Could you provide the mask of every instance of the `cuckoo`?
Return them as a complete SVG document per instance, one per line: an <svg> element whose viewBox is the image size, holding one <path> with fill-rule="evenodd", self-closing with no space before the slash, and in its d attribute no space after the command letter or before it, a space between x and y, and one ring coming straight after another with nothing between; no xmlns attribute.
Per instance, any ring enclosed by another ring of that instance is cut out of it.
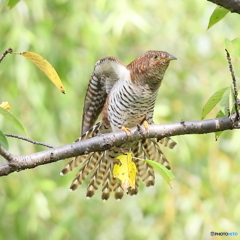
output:
<svg viewBox="0 0 240 240"><path fill-rule="evenodd" d="M128 131L128 129L142 123L147 128L148 124L153 124L153 116L155 103L159 88L161 85L165 72L168 67L171 60L175 60L177 58L164 51L149 51L136 59L126 66L121 63L117 58L111 57L103 58L96 62L88 87L85 98L82 121L82 131L81 136L77 141L88 139L97 135L122 130ZM102 199L107 200L113 191L114 197L119 201L123 196L125 191L122 189L121 184L113 175L113 168L116 163L116 157L123 154L121 149L133 153L133 160L136 166L137 171L135 188L128 187L127 192L130 195L137 195L140 181L141 179L146 186L153 186L155 182L154 169L141 159L150 159L159 163L170 169L169 163L161 150L161 146L173 148L176 144L171 138L164 138L160 140L156 139L146 139L139 141L128 142L120 147L114 146L110 149L102 152L93 152L73 158L63 169L61 173L63 175L71 171L81 163L80 169L72 183L70 189L75 190L80 186L89 174L91 173L86 195L88 198L92 197L101 184L102 186ZM95 124L100 114L102 115L101 120Z"/></svg>

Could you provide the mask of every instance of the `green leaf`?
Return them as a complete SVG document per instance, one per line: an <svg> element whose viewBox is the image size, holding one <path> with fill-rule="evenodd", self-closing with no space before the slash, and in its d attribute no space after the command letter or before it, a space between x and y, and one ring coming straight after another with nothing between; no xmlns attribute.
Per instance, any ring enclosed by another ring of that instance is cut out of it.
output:
<svg viewBox="0 0 240 240"><path fill-rule="evenodd" d="M226 14L230 11L222 7L218 6L217 6L211 16L209 20L208 29L218 22L226 16Z"/></svg>
<svg viewBox="0 0 240 240"><path fill-rule="evenodd" d="M234 94L233 87L230 88L229 99L229 105L230 115L235 112L234 106L235 104Z"/></svg>
<svg viewBox="0 0 240 240"><path fill-rule="evenodd" d="M21 0L9 0L7 5L11 8L12 8Z"/></svg>
<svg viewBox="0 0 240 240"><path fill-rule="evenodd" d="M223 95L223 96L220 102L221 109L225 116L231 115L233 113L234 109L234 95L232 87L229 87L229 89L227 89Z"/></svg>
<svg viewBox="0 0 240 240"><path fill-rule="evenodd" d="M9 147L7 139L5 135L0 131L0 147L1 145L4 149L8 150Z"/></svg>
<svg viewBox="0 0 240 240"><path fill-rule="evenodd" d="M240 38L236 38L231 41L227 39L225 39L225 47L231 56L237 61L240 59Z"/></svg>
<svg viewBox="0 0 240 240"><path fill-rule="evenodd" d="M229 87L224 93L220 101L220 103L221 109L225 116L229 115L230 110L229 109L229 98L230 90L231 88Z"/></svg>
<svg viewBox="0 0 240 240"><path fill-rule="evenodd" d="M28 135L27 132L20 122L8 111L0 107L0 114L1 114L8 120L17 128L27 135Z"/></svg>
<svg viewBox="0 0 240 240"><path fill-rule="evenodd" d="M217 113L216 118L224 117L225 115L223 111L221 110ZM224 131L217 131L219 132L215 132L215 140L217 141L219 137L222 133Z"/></svg>
<svg viewBox="0 0 240 240"><path fill-rule="evenodd" d="M204 119L206 116L216 105L222 98L227 89L229 89L229 87L225 88L219 90L212 95L208 100L204 106L201 116L201 119Z"/></svg>
<svg viewBox="0 0 240 240"><path fill-rule="evenodd" d="M171 171L161 164L151 160L143 160L146 162L154 168L163 178L172 189L170 182L174 177L173 173Z"/></svg>

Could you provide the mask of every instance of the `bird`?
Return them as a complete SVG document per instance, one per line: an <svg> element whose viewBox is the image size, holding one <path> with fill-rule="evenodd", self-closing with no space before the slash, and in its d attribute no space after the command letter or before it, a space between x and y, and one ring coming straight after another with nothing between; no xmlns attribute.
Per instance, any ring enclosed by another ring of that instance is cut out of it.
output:
<svg viewBox="0 0 240 240"><path fill-rule="evenodd" d="M154 124L153 117L155 103L165 72L169 65L170 61L178 59L164 51L158 51L152 50L146 52L126 66L121 61L114 57L106 57L97 61L92 72L86 93L83 110L81 137L75 141L80 141L91 138L98 135L123 130L127 133L132 127L143 124L147 130L149 125ZM76 167L81 164L80 168L70 187L71 190L75 190L83 183L87 176L91 173L86 195L87 198L91 198L95 193L101 184L102 186L102 200L107 201L113 191L116 200L121 200L126 191L131 196L138 194L140 180L148 187L154 185L155 181L154 170L150 165L141 159L150 159L164 165L166 168L171 169L168 161L161 149L162 146L173 149L177 143L170 138L166 137L162 139L151 138L126 143L121 146L113 146L108 150L100 152L92 152L84 155L78 156L69 161L59 174L64 175L70 172ZM121 148L127 151L133 153L133 159L137 170L135 187L129 187L127 191L122 188L120 181L113 176L113 169L115 164L117 164L116 158L122 154ZM101 120L95 124L100 114L101 114Z"/></svg>

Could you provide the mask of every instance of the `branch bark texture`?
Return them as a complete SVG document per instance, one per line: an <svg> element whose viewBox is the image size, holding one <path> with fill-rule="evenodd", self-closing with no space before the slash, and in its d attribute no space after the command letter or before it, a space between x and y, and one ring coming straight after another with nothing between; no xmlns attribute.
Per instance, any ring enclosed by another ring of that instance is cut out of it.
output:
<svg viewBox="0 0 240 240"><path fill-rule="evenodd" d="M4 176L16 171L21 171L27 169L54 162L64 159L97 151L101 151L109 149L113 146L119 146L124 143L147 138L161 138L180 135L191 134L203 134L227 130L231 130L239 127L236 122L234 123L229 117L223 117L221 118L199 121L182 121L177 123L154 125L149 126L149 132L146 132L144 127L140 126L131 129L130 136L127 136L124 131L120 131L97 136L93 138L78 142L76 142L66 145L39 152L21 156L11 154L0 146L0 155L4 157L7 161L1 164L0 165L0 176ZM233 116L232 119L236 119Z"/></svg>
<svg viewBox="0 0 240 240"><path fill-rule="evenodd" d="M240 14L240 0L207 0L211 2L212 2L229 10L232 12L234 12Z"/></svg>

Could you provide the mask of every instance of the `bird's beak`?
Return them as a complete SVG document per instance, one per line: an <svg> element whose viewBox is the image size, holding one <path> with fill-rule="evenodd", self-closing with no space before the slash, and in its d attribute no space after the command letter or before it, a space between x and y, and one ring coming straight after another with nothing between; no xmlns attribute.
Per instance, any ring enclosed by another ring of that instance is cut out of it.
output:
<svg viewBox="0 0 240 240"><path fill-rule="evenodd" d="M178 59L174 56L170 55L169 54L167 58L166 56L166 60L170 61L172 60L176 60Z"/></svg>

